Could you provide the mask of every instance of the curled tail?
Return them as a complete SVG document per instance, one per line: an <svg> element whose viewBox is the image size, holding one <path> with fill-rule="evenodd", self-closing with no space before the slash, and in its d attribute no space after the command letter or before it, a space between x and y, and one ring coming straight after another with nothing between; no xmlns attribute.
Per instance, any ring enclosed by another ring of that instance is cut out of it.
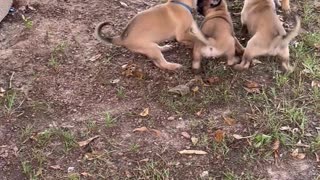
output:
<svg viewBox="0 0 320 180"><path fill-rule="evenodd" d="M103 42L108 43L119 45L121 45L121 41L122 42L120 35L119 37L106 37L102 35L102 28L110 23L108 22L102 22L100 23L96 26L95 33L96 38Z"/></svg>
<svg viewBox="0 0 320 180"><path fill-rule="evenodd" d="M301 21L299 17L297 16L295 16L296 25L295 26L291 32L287 33L287 35L283 36L282 39L281 45L285 45L289 44L289 42L299 34L299 31L301 27Z"/></svg>

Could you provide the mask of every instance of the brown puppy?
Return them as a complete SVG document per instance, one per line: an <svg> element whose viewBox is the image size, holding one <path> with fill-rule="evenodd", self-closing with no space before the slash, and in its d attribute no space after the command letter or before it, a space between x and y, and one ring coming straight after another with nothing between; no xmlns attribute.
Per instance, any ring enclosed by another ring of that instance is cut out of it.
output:
<svg viewBox="0 0 320 180"><path fill-rule="evenodd" d="M177 41L188 45L192 44L196 39L201 41L207 45L208 41L203 35L200 30L191 13L192 9L196 8L197 0L169 0L168 2L151 8L136 15L129 23L121 35L117 37L104 37L101 35L101 31L104 26L108 24L108 22L101 23L96 27L95 36L102 41L125 47L134 52L143 54L152 59L155 65L162 69L175 70L183 66L179 64L167 62L162 53L170 48L170 46L159 46L158 43L168 40L176 38Z"/></svg>
<svg viewBox="0 0 320 180"><path fill-rule="evenodd" d="M235 69L239 70L243 70L249 68L251 62L254 57L265 55L279 56L282 62L282 66L285 71L292 71L293 67L290 66L289 61L289 43L293 38L297 36L300 29L300 19L296 16L296 25L292 31L287 34L280 21L275 11L275 5L273 0L245 0L243 10L242 8L241 17L242 25L247 28L248 32L253 36L248 42L243 55L241 63L234 66Z"/></svg>
<svg viewBox="0 0 320 180"><path fill-rule="evenodd" d="M197 7L202 9L198 12L202 12L205 17L204 21L202 24L201 30L206 37L208 37L209 45L206 45L199 41L194 44L193 55L193 60L192 69L199 69L200 67L202 57L212 57L214 58L222 56L227 56L227 65L233 65L239 62L235 56L236 52L239 53L243 52L243 48L242 46L234 35L234 31L232 22L231 17L228 11L227 4L224 0L203 0L201 4L202 7Z"/></svg>
<svg viewBox="0 0 320 180"><path fill-rule="evenodd" d="M287 13L290 12L290 1L288 0L282 0L280 4L279 0L274 0L276 4L276 5L280 6L281 4L281 8Z"/></svg>

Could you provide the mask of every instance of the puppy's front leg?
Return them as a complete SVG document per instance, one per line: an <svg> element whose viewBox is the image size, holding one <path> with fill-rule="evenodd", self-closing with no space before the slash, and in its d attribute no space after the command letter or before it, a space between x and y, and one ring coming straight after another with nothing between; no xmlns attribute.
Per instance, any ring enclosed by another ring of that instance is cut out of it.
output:
<svg viewBox="0 0 320 180"><path fill-rule="evenodd" d="M201 66L201 64L202 56L200 50L201 52L201 48L198 43L196 43L193 49L193 57L192 68L195 70L199 70Z"/></svg>
<svg viewBox="0 0 320 180"><path fill-rule="evenodd" d="M287 13L291 12L290 11L290 1L288 0L282 0L281 4L281 8Z"/></svg>

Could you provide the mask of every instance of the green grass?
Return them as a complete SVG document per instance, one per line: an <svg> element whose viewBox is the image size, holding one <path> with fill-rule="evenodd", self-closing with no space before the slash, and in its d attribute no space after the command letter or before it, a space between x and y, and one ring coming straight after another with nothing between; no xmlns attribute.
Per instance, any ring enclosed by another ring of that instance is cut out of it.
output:
<svg viewBox="0 0 320 180"><path fill-rule="evenodd" d="M108 112L106 112L104 116L105 127L108 128L114 127L116 122L116 119L112 117L110 113Z"/></svg>

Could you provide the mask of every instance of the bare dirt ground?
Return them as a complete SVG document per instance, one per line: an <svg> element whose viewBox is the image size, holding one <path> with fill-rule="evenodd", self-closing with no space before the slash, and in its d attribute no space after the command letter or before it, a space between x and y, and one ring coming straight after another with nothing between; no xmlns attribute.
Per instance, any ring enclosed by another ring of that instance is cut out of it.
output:
<svg viewBox="0 0 320 180"><path fill-rule="evenodd" d="M246 72L238 73L225 66L225 60L206 60L202 65L203 71L198 78L191 71L191 51L173 41L174 49L164 54L169 61L182 63L185 68L177 72L162 71L153 65L146 57L132 53L123 48L102 44L93 37L94 26L103 21L110 21L113 25L107 28L108 33L114 35L119 34L129 20L138 12L160 3L159 1L133 0L123 1L111 0L45 0L41 1L31 0L29 9L23 1L15 4L18 12L8 15L0 25L0 175L4 180L39 179L287 179L319 179L320 124L320 73L319 50L320 45L319 18L319 3L311 0L292 2L292 14L299 14L302 20L302 29L300 34L291 44L292 63L297 66L293 74L284 74L280 72L276 58L258 58L257 64ZM236 33L239 34L240 18L237 14L241 11L242 1L236 0L229 3L229 9L233 15ZM185 84L193 80L190 93L182 96L168 91L175 86ZM200 150L208 153L204 155L191 155L179 154L183 150ZM136 74L122 68L127 64L136 66L140 71ZM290 17L285 19L284 25L290 28L294 24ZM242 39L244 46L247 39Z"/></svg>

